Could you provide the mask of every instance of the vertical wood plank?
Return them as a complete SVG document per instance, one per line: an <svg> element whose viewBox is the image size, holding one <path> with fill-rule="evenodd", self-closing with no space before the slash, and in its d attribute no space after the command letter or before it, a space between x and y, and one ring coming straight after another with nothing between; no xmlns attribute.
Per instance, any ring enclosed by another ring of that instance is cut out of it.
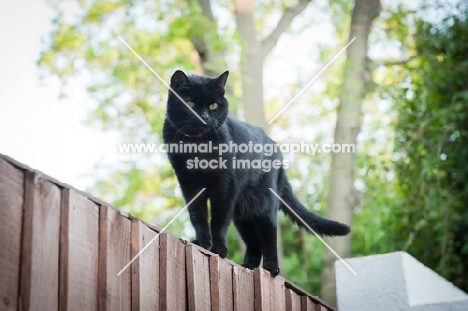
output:
<svg viewBox="0 0 468 311"><path fill-rule="evenodd" d="M286 306L285 301L285 297L284 290L285 292L284 279L280 276L272 277L269 271L259 268L254 269L254 274L255 310L272 310L272 308L279 310L285 310Z"/></svg>
<svg viewBox="0 0 468 311"><path fill-rule="evenodd" d="M0 310L18 310L18 293L20 269L21 239L22 218L24 191L24 173L0 157L0 210L2 214L0 218L0 249L3 253L0 257Z"/></svg>
<svg viewBox="0 0 468 311"><path fill-rule="evenodd" d="M61 232L60 251L60 273L59 306L59 310L97 310L98 276L99 221L99 209L97 205L85 197L73 190L67 188L62 190Z"/></svg>
<svg viewBox="0 0 468 311"><path fill-rule="evenodd" d="M287 288L291 289L298 294L301 298L301 306L303 306L303 310L307 310L307 308L313 308L310 310L315 310L314 308L318 309L316 310L321 310L320 308L324 309L325 310L330 310L332 311L337 309L329 305L318 297L312 295L303 289L294 284L287 280L284 280L285 286ZM318 307L314 306L318 304Z"/></svg>
<svg viewBox="0 0 468 311"><path fill-rule="evenodd" d="M233 267L233 293L234 311L251 311L255 310L254 287L254 273L250 270L237 265Z"/></svg>
<svg viewBox="0 0 468 311"><path fill-rule="evenodd" d="M321 304L321 303L312 298L308 296L302 296L301 299L301 303L303 307L302 311L303 310L308 311L325 311L329 310L328 308L322 305Z"/></svg>
<svg viewBox="0 0 468 311"><path fill-rule="evenodd" d="M188 295L188 301L189 311L196 311L211 310L210 286L209 265L209 257L197 250L193 244L189 244L186 248L187 281Z"/></svg>
<svg viewBox="0 0 468 311"><path fill-rule="evenodd" d="M99 294L98 301L99 309L112 311L117 310L127 311L131 310L131 267L128 268L118 276L119 271L131 260L131 220L119 214L114 208L107 206L100 206L99 256L99 277L98 290Z"/></svg>
<svg viewBox="0 0 468 311"><path fill-rule="evenodd" d="M297 311L301 310L301 298L297 293L290 289L286 289L285 291L286 309L288 311Z"/></svg>
<svg viewBox="0 0 468 311"><path fill-rule="evenodd" d="M271 306L274 306L274 308L280 310L285 310L286 308L285 295L285 287L284 278L281 276L272 277L270 273L271 272L265 271L269 280L270 290L270 302Z"/></svg>
<svg viewBox="0 0 468 311"><path fill-rule="evenodd" d="M218 256L210 256L210 273L211 295L211 311L232 311L234 307L233 300L233 266L227 261L223 260Z"/></svg>
<svg viewBox="0 0 468 311"><path fill-rule="evenodd" d="M267 284L268 280L266 275L266 271L260 268L254 268L254 282L255 304L255 310L264 311L271 310L270 302L268 298L269 294L269 285Z"/></svg>
<svg viewBox="0 0 468 311"><path fill-rule="evenodd" d="M185 246L178 238L166 233L162 233L159 238L160 242L160 310L170 310L185 311L187 307L186 274L185 271Z"/></svg>
<svg viewBox="0 0 468 311"><path fill-rule="evenodd" d="M22 310L56 310L58 307L59 257L61 193L59 188L52 183L43 179L41 175L34 172L27 172L25 180L25 196L22 251L21 281L20 292Z"/></svg>
<svg viewBox="0 0 468 311"><path fill-rule="evenodd" d="M301 311L317 311L315 307L315 303L307 296L301 296Z"/></svg>
<svg viewBox="0 0 468 311"><path fill-rule="evenodd" d="M142 310L140 311L149 310L159 311L159 301L160 297L159 284L159 237L132 263L132 311ZM149 228L137 219L132 219L132 258L138 254L158 233Z"/></svg>

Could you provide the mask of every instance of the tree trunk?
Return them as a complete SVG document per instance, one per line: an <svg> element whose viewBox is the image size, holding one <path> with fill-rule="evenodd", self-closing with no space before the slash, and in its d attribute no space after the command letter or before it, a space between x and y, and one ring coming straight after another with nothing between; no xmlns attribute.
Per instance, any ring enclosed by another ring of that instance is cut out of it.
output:
<svg viewBox="0 0 468 311"><path fill-rule="evenodd" d="M244 114L247 122L248 122L266 129L267 125L265 118L265 113L263 99L263 63L265 58L276 45L279 38L290 25L294 18L302 12L310 2L310 0L301 0L293 7L287 8L283 13L276 27L266 39L260 42L257 39L257 35L254 23L254 0L235 0L234 3L237 29L244 41L245 45L244 53L241 62L242 84L243 95L242 99L244 107Z"/></svg>
<svg viewBox="0 0 468 311"><path fill-rule="evenodd" d="M234 7L237 29L244 42L245 46L241 60L242 92L242 102L244 106L244 114L246 121L267 130L267 124L265 116L263 90L263 64L265 58L276 45L279 38L290 25L293 19L303 11L311 0L300 0L296 6L286 9L283 13L276 27L266 39L260 42L257 40L257 34L254 23L254 0L234 0ZM280 225L278 227L278 237L277 244L280 269L284 268L284 254L282 245ZM283 276L285 271L283 269Z"/></svg>
<svg viewBox="0 0 468 311"><path fill-rule="evenodd" d="M352 14L349 40L356 37L356 41L347 48L347 59L340 92L340 103L338 108L335 132L335 143L340 144L347 143L356 144L362 121L361 111L362 103L366 94L366 78L369 74L366 64L368 45L368 38L373 20L379 15L381 8L379 0L356 0ZM329 193L327 200L327 217L347 224L351 225L353 218L355 156L355 153L332 153ZM336 305L336 290L333 266L337 258L326 249L324 267L322 271L322 284L321 297L330 304ZM351 257L351 234L344 237L326 238L325 240L341 257Z"/></svg>
<svg viewBox="0 0 468 311"><path fill-rule="evenodd" d="M203 32L198 29L191 29L190 39L195 48L200 59L204 74L210 76L216 76L225 71L227 67L224 56L222 51L214 51L211 46L212 43L207 40L206 32L210 31L214 31L217 37L217 24L214 18L209 0L198 0L198 4L206 21L206 25L203 23ZM200 27L200 25L193 25L193 27Z"/></svg>
<svg viewBox="0 0 468 311"><path fill-rule="evenodd" d="M242 91L243 93L242 100L244 107L244 114L247 122L248 122L266 129L266 125L263 97L263 65L264 57L261 46L257 40L256 30L254 24L254 20L253 16L254 4L254 0L235 0L235 12L237 29L244 41L245 47L241 61Z"/></svg>

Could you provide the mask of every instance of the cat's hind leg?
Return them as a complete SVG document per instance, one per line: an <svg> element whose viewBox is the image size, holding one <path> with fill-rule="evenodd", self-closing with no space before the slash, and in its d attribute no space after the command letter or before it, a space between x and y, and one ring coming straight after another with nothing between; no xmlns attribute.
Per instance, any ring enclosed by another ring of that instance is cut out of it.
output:
<svg viewBox="0 0 468 311"><path fill-rule="evenodd" d="M262 258L261 242L256 226L256 222L255 218L243 219L239 219L238 217L234 217L234 223L241 237L246 245L246 251L242 265L244 267L249 269L253 269L259 266Z"/></svg>
<svg viewBox="0 0 468 311"><path fill-rule="evenodd" d="M277 251L277 222L276 213L273 215L271 215L260 218L256 225L257 230L259 235L262 246L263 264L263 269L270 271L271 275L274 276L278 275L280 271L279 266Z"/></svg>

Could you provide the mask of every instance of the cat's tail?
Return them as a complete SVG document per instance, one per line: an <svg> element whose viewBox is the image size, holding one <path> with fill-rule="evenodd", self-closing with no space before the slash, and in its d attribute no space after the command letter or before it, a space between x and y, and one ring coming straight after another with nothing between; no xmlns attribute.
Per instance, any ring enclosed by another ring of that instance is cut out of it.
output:
<svg viewBox="0 0 468 311"><path fill-rule="evenodd" d="M287 205L280 201L280 206L281 210L300 226L307 229L303 222L304 220L310 228L314 230L317 234L329 236L340 236L347 235L350 231L349 226L335 221L323 218L307 210L307 209L297 198L293 193L290 185L283 170L281 170L278 186L278 194Z"/></svg>

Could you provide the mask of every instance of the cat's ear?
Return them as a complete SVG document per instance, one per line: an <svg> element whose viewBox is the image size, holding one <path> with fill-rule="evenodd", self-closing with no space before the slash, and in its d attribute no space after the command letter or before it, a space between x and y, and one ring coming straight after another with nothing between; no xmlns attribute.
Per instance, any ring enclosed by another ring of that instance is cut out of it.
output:
<svg viewBox="0 0 468 311"><path fill-rule="evenodd" d="M226 71L217 78L216 79L214 83L216 86L224 90L225 85L229 74L229 71Z"/></svg>
<svg viewBox="0 0 468 311"><path fill-rule="evenodd" d="M178 70L172 75L171 80L171 87L179 87L185 85L190 85L190 81L186 74L180 70Z"/></svg>

